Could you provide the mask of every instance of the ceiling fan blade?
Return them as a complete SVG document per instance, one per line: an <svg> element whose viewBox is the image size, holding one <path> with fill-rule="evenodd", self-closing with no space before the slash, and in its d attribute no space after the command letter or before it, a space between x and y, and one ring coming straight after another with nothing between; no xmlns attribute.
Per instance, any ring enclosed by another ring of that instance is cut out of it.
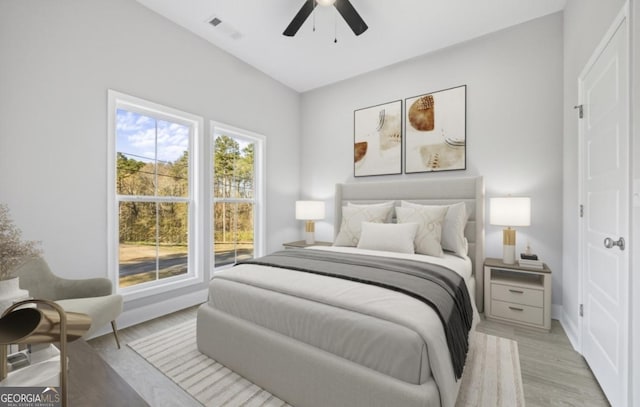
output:
<svg viewBox="0 0 640 407"><path fill-rule="evenodd" d="M349 0L336 0L334 5L339 12L355 34L357 36L363 33L368 29L367 25L352 5Z"/></svg>
<svg viewBox="0 0 640 407"><path fill-rule="evenodd" d="M283 35L291 37L295 35L305 21L312 12L317 5L315 0L305 0L304 4L288 26L283 33Z"/></svg>

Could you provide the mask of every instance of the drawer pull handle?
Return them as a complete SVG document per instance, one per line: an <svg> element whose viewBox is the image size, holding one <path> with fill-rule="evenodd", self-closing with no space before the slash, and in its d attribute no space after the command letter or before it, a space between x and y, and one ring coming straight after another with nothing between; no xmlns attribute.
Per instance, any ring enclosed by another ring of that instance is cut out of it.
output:
<svg viewBox="0 0 640 407"><path fill-rule="evenodd" d="M525 292L520 290L509 289L509 292L513 293L522 294Z"/></svg>
<svg viewBox="0 0 640 407"><path fill-rule="evenodd" d="M521 308L520 308L509 306L509 310L510 309L514 311L520 311L520 312L524 310Z"/></svg>

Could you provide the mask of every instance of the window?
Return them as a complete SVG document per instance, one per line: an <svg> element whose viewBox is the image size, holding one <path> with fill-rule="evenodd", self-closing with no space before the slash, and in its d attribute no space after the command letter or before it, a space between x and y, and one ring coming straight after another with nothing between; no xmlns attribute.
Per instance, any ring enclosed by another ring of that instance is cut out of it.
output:
<svg viewBox="0 0 640 407"><path fill-rule="evenodd" d="M237 261L262 255L264 212L262 179L264 160L264 138L257 134L212 122L213 189L212 193L213 205L212 211L213 217L214 264L215 268L231 265Z"/></svg>
<svg viewBox="0 0 640 407"><path fill-rule="evenodd" d="M202 119L183 112L126 95L110 91L109 98L110 151L112 160L110 186L113 203L110 212L110 269L117 270L114 277L120 292L127 293L138 292L198 279L196 256L198 243L197 232L201 218L197 211L197 136L202 126Z"/></svg>

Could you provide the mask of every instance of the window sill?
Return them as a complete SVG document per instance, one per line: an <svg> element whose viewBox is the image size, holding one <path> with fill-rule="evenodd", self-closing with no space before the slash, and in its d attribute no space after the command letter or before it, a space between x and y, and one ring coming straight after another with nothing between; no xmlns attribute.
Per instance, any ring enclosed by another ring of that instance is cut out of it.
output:
<svg viewBox="0 0 640 407"><path fill-rule="evenodd" d="M158 281L151 283L146 287L142 286L142 284L135 285L130 287L120 288L117 289L117 293L123 296L124 302L126 302L174 291L178 289L200 285L204 281L203 276L190 276L192 277L172 278L165 279L168 281Z"/></svg>

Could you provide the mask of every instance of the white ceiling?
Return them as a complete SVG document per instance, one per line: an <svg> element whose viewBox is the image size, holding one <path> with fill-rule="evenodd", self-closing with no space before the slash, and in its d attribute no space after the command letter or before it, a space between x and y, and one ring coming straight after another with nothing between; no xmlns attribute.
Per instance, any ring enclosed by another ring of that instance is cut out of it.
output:
<svg viewBox="0 0 640 407"><path fill-rule="evenodd" d="M316 31L313 33L313 14L308 18L295 37L286 37L281 34L306 0L136 0L140 3L182 26L295 90L302 92L326 85L530 20L562 10L567 0L350 0L370 29L356 37L334 7L316 7L314 12ZM215 28L208 23L215 16L223 22ZM334 30L337 34L338 43L334 43Z"/></svg>

